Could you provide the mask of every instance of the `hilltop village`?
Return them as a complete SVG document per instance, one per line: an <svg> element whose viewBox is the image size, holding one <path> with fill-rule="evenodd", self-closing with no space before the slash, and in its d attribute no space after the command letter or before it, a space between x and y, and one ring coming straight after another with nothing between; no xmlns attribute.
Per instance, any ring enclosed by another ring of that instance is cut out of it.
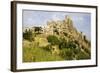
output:
<svg viewBox="0 0 100 73"><path fill-rule="evenodd" d="M89 59L90 57L91 45L90 40L87 39L86 35L82 32L77 30L74 26L74 24L71 18L72 17L66 16L65 16L64 20L59 20L47 21L47 25L40 27L41 26L37 27L39 26L34 26L30 28L25 28L23 32L23 39L24 39L23 43L23 47L25 47L26 43L25 41L28 41L26 40L30 41L29 43L31 44L32 48L37 48L38 45L38 48L45 48L54 55L61 56L59 55L63 56L64 55L65 60L67 55L68 56L66 51L68 51L68 49L66 50L65 48L72 48L71 50L74 48L74 50L75 51L70 51L74 53L74 55L72 59L79 59L79 58L77 58L78 56L76 55L80 54L75 52L79 52L76 50L80 50L83 54L85 56L81 58L80 59ZM65 50L65 54L64 51L62 54L61 52L64 48ZM30 32L30 34L27 33Z"/></svg>

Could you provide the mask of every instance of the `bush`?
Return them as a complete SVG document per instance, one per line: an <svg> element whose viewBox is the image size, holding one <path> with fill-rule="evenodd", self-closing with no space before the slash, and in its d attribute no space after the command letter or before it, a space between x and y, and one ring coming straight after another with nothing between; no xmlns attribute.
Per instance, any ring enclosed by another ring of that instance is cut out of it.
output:
<svg viewBox="0 0 100 73"><path fill-rule="evenodd" d="M72 53L74 52L70 49L65 48L61 50L60 55L60 56L66 60L73 60L74 53Z"/></svg>
<svg viewBox="0 0 100 73"><path fill-rule="evenodd" d="M70 43L69 41L67 47L70 48L76 48L76 44L74 42L70 41Z"/></svg>
<svg viewBox="0 0 100 73"><path fill-rule="evenodd" d="M29 30L26 29L24 33L23 31L23 38L30 41L33 41L34 39L32 32L29 28Z"/></svg>
<svg viewBox="0 0 100 73"><path fill-rule="evenodd" d="M68 48L67 45L68 43L65 41L61 41L59 45L60 50L61 49L66 48Z"/></svg>
<svg viewBox="0 0 100 73"><path fill-rule="evenodd" d="M66 40L61 40L60 44L59 45L60 50L61 49L66 48L75 49L77 44L75 44L75 43L71 41L67 42Z"/></svg>
<svg viewBox="0 0 100 73"><path fill-rule="evenodd" d="M59 39L57 37L53 35L49 35L47 38L48 42L52 44L50 45L59 45Z"/></svg>
<svg viewBox="0 0 100 73"><path fill-rule="evenodd" d="M89 55L84 53L85 52L80 51L77 55L77 60L88 59L90 59L90 56Z"/></svg>
<svg viewBox="0 0 100 73"><path fill-rule="evenodd" d="M75 55L76 55L81 52L80 48L76 48L72 49Z"/></svg>

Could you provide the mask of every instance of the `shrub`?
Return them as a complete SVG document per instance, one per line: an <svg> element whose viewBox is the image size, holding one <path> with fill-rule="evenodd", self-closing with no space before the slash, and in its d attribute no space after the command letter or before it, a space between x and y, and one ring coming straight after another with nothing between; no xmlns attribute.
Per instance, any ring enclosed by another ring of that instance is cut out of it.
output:
<svg viewBox="0 0 100 73"><path fill-rule="evenodd" d="M75 55L76 55L81 52L80 48L74 48L72 49Z"/></svg>
<svg viewBox="0 0 100 73"><path fill-rule="evenodd" d="M61 49L66 48L68 48L67 45L68 43L65 41L61 41L59 45L60 50Z"/></svg>
<svg viewBox="0 0 100 73"><path fill-rule="evenodd" d="M67 48L76 48L76 44L72 41L69 41L67 45Z"/></svg>
<svg viewBox="0 0 100 73"><path fill-rule="evenodd" d="M61 40L60 44L59 45L60 50L61 49L66 48L70 48L71 49L76 48L77 43L76 45L75 43L71 41L67 42L66 40Z"/></svg>
<svg viewBox="0 0 100 73"><path fill-rule="evenodd" d="M34 39L32 32L29 28L29 30L26 29L24 33L23 31L23 38L30 41L33 41Z"/></svg>
<svg viewBox="0 0 100 73"><path fill-rule="evenodd" d="M77 60L88 59L90 59L90 56L89 55L84 53L85 52L80 51L77 55Z"/></svg>
<svg viewBox="0 0 100 73"><path fill-rule="evenodd" d="M74 53L72 53L74 52L70 49L65 48L61 50L60 55L60 56L66 60L73 60Z"/></svg>
<svg viewBox="0 0 100 73"><path fill-rule="evenodd" d="M52 35L49 35L47 38L48 42L52 44L53 45L58 45L59 44L59 40L56 36Z"/></svg>

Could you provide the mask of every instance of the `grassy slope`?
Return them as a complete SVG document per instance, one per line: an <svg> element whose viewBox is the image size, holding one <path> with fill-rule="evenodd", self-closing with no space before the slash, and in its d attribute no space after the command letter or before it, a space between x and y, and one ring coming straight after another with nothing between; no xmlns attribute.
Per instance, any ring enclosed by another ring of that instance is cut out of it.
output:
<svg viewBox="0 0 100 73"><path fill-rule="evenodd" d="M51 51L46 51L46 50L44 50L43 48L38 47L39 44L42 44L40 46L42 45L42 46L45 46L45 44L47 44L47 42L46 39L42 37L41 39L40 36L38 36L35 38L35 41L33 43L30 43L30 42L25 40L23 42L24 45L23 45L23 62L60 61L60 60L65 60L63 58L61 58L61 56L58 56L58 55L53 55L51 52ZM39 42L39 44L36 43ZM35 46L34 46L35 43ZM37 44L37 45L36 44ZM43 45L42 45L43 44Z"/></svg>
<svg viewBox="0 0 100 73"><path fill-rule="evenodd" d="M64 60L59 56L50 54L52 53L50 52L49 52L41 48L23 48L23 61L26 62L35 62L48 61L55 61Z"/></svg>

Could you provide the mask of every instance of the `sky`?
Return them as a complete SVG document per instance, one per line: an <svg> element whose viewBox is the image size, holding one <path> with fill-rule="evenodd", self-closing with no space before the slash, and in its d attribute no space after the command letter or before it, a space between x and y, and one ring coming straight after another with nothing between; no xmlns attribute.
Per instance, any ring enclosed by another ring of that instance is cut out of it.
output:
<svg viewBox="0 0 100 73"><path fill-rule="evenodd" d="M73 12L69 12L65 11L67 12L55 11L57 12L53 11L43 11L29 10L23 10L23 19L22 17L23 23L23 27L27 27L40 26L44 26L48 23L46 22L49 21L56 20L54 21L59 20L64 20L64 19L66 15L70 16L73 22L73 26L76 27L77 30L84 33L90 41L91 37L91 14L89 13L85 13Z"/></svg>

